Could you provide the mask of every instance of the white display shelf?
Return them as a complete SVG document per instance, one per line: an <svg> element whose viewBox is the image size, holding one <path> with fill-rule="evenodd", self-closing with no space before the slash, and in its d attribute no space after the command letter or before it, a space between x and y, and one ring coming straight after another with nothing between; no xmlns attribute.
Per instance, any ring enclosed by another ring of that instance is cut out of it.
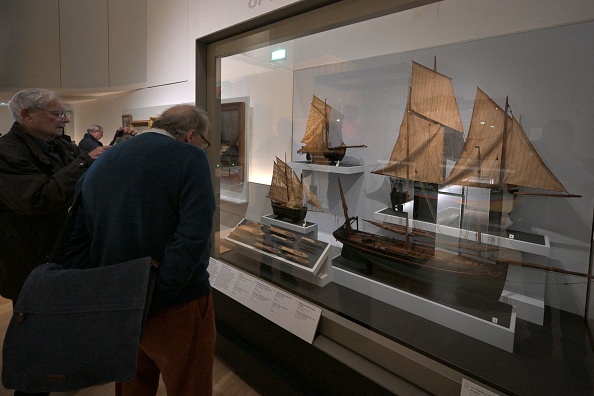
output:
<svg viewBox="0 0 594 396"><path fill-rule="evenodd" d="M321 172L343 174L354 174L365 173L367 166L358 164L340 163L336 165L327 165L313 164L309 162L303 161L298 161L296 162L290 162L290 166L294 169L299 169L303 170Z"/></svg>
<svg viewBox="0 0 594 396"><path fill-rule="evenodd" d="M269 214L261 217L261 223L268 225L272 225L292 231L303 235L313 239L318 239L318 224L306 221L296 223L292 223L281 220L276 219L274 214Z"/></svg>
<svg viewBox="0 0 594 396"><path fill-rule="evenodd" d="M504 237L481 232L481 243L502 247L519 251L547 257L550 252L549 236L541 236L543 239L543 243L534 243L508 237ZM463 239L473 241L477 241L477 232L463 229L410 219L409 224L412 228ZM402 225L406 225L406 218L391 214L392 210L388 208L374 212L374 219L380 221L392 224Z"/></svg>
<svg viewBox="0 0 594 396"><path fill-rule="evenodd" d="M233 233L234 230L227 230L220 235L233 245L243 254L259 263L263 263L279 270L285 273L295 276L313 284L320 286L324 286L332 281L332 259L330 254L332 250L332 246L327 243L322 243L321 251L316 256L315 262L310 266L303 265L257 247L248 240L236 239ZM247 223L245 219L240 222L236 228L242 224ZM297 236L297 241L305 237Z"/></svg>
<svg viewBox="0 0 594 396"><path fill-rule="evenodd" d="M334 267L334 282L391 305L427 319L509 352L513 352L516 320L516 306L512 307L511 319L509 328L465 313L424 298L373 280L343 269Z"/></svg>
<svg viewBox="0 0 594 396"><path fill-rule="evenodd" d="M516 308L518 318L542 325L544 320L546 272L527 268L522 268L510 265L508 271L506 282L501 296L500 301L512 305ZM514 250L525 254L530 261L540 265L545 264L550 251L549 236L542 236L542 243L534 243L509 237L504 237L481 232L481 239L482 243ZM476 241L477 233L473 231L465 230L455 227L446 226L415 220L409 220L409 226L422 230L457 238ZM374 213L374 220L405 226L406 218L391 214L392 209L386 208Z"/></svg>

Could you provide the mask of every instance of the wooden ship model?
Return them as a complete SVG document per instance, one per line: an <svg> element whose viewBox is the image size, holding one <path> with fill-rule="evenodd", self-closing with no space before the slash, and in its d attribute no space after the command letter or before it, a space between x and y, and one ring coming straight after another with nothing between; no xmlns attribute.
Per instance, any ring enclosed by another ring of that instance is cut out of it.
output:
<svg viewBox="0 0 594 396"><path fill-rule="evenodd" d="M402 212L403 204L414 199L415 218L433 222L437 208L438 187L445 182L446 159L455 160L460 152L463 140L463 127L451 79L413 61L412 70L412 81L405 111L401 124L397 140L386 166L376 169L372 173L390 177L392 189L390 195L393 210ZM419 208L427 208L428 215L419 214Z"/></svg>
<svg viewBox="0 0 594 396"><path fill-rule="evenodd" d="M336 116L334 121L332 117L333 110L331 106L314 95L312 101L307 124L304 136L300 142L304 144L297 152L301 154L306 154L307 160L317 164L334 164L342 160L346 153L346 148L367 147L364 145L346 145L342 139L340 127L341 121L340 116ZM336 127L331 126L336 125Z"/></svg>
<svg viewBox="0 0 594 396"><path fill-rule="evenodd" d="M274 215L279 219L287 220L292 223L296 223L304 220L307 213L307 203L321 210L319 202L308 186L297 176L291 167L277 157L273 166L273 174L270 189L267 196L270 200Z"/></svg>
<svg viewBox="0 0 594 396"><path fill-rule="evenodd" d="M377 264L393 269L406 276L423 280L437 279L448 287L448 283L458 289L498 299L505 282L508 264L590 278L588 274L514 260L506 248L481 243L481 223L475 222L477 240L463 242L456 238L452 241L442 238L436 241L436 233L410 227L408 213L403 211L403 204L413 199L416 206L421 200L432 201L425 206L435 223L439 186L462 185L462 215L471 205L464 205L467 188L482 188L488 191L489 224L496 221L500 227L503 218L512 208L502 205L504 194L510 195L511 199L528 194L561 197L579 197L568 192L544 163L526 136L519 123L509 112L508 103L503 110L478 88L468 136L459 153L447 153L443 143L449 139L450 143L463 135L463 128L450 78L413 62L412 83L398 138L387 165L371 172L391 177L391 198L393 211L401 214L406 225L389 224L367 221L373 225L389 231L390 236L360 231L358 225L358 217L349 217L345 196L339 179L340 193L346 222L332 234L343 245L341 255L347 259L372 265ZM446 175L445 157L457 154L457 159L450 174ZM556 193L520 192L520 187L554 191ZM414 194L407 191L404 187L414 185ZM357 228L351 226L356 222Z"/></svg>
<svg viewBox="0 0 594 396"><path fill-rule="evenodd" d="M339 187L345 219L344 224L333 232L333 236L342 244L341 256L348 260L365 263L369 268L376 264L385 267L402 275L423 282L432 282L438 280L439 284L446 288L450 285L460 291L470 294L479 294L485 297L497 299L501 293L507 274L507 265L496 261L483 258L471 249L463 254L453 254L435 248L435 237L429 233L412 236L406 232L406 227L393 229L394 236L384 236L359 230L358 223L358 217L350 217L342 186L339 178ZM356 229L351 225L356 222Z"/></svg>
<svg viewBox="0 0 594 396"><path fill-rule="evenodd" d="M569 198L581 196L569 193L544 162L527 137L521 125L511 113L507 97L504 109L497 104L477 86L477 89L469 131L460 155L444 184L461 186L465 188L486 188L490 191L489 224L504 227L511 222L507 219L513 207L514 200L518 197L529 196L543 196ZM521 191L522 188L550 191L545 193L537 191Z"/></svg>
<svg viewBox="0 0 594 396"><path fill-rule="evenodd" d="M518 121L510 114L509 103L502 109L478 87L467 139L463 140L463 128L451 79L433 70L413 62L410 93L397 140L386 166L376 169L372 173L389 176L392 184L391 198L393 210L402 212L402 205L409 200L414 200L413 218L436 223L438 191L443 186L462 186L461 196L464 202L469 187L488 188L490 196L488 224L505 228L516 197L530 195L566 197L577 197L567 191L546 165L530 142ZM553 191L557 193L520 192L520 187ZM446 175L448 159L455 163L450 174ZM414 193L405 189L412 184Z"/></svg>

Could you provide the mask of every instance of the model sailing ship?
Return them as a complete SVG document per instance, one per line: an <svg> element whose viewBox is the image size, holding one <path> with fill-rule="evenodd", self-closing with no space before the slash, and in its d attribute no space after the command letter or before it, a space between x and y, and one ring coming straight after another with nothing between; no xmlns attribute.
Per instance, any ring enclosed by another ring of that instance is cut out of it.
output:
<svg viewBox="0 0 594 396"><path fill-rule="evenodd" d="M319 202L308 186L297 176L291 167L277 157L273 166L273 174L270 189L267 197L270 198L274 216L280 219L285 219L293 223L296 223L304 220L307 213L307 203L321 210ZM304 205L304 197L306 202Z"/></svg>
<svg viewBox="0 0 594 396"><path fill-rule="evenodd" d="M446 178L446 158L453 155L444 150L446 138L451 143L464 133L451 79L419 64L413 62L412 83L398 138L387 165L372 172L390 177L392 209L403 216L407 224L403 226L369 222L394 233L394 237L382 236L358 230L358 217L349 217L340 179L339 184L346 222L332 234L343 244L341 256L358 262L377 263L393 268L412 277L420 276L419 268L440 272L439 280L446 283L450 277L455 288L499 297L504 283L491 281L496 278L504 282L509 264L580 276L588 275L509 259L504 248L482 245L480 223L476 222L477 241L470 243L453 242L454 251L449 250L444 242L436 246L435 234L410 228L408 213L403 211L403 204L411 199L411 194L406 190L406 186L414 185L414 204L418 205L422 200L433 201L426 205L435 223L439 185L458 185L463 187L462 199L467 188L487 188L490 193L490 212L498 212L499 216L489 215L489 221L502 221L504 208L501 204L504 193L514 197L520 195L519 186L555 191L557 194L538 194L550 196L572 197L547 167L529 141L517 120L509 114L509 105L502 109L478 88L468 137L451 172ZM357 221L357 231L350 225Z"/></svg>
<svg viewBox="0 0 594 396"><path fill-rule="evenodd" d="M482 258L471 250L465 253L455 254L435 248L435 238L431 234L412 236L408 234L403 235L399 230L395 230L395 236L384 236L359 230L358 224L358 217L350 217L342 185L339 178L339 189L346 222L334 232L333 236L342 244L341 256L349 260L364 263L369 267L376 264L389 268L409 278L424 282L433 282L435 287L443 286L447 289L451 285L459 291L472 294L479 294L485 297L497 299L500 295L506 278L507 266L492 260ZM357 222L356 230L352 226L353 222Z"/></svg>
<svg viewBox="0 0 594 396"><path fill-rule="evenodd" d="M437 205L437 188L445 181L446 160L457 158L463 138L463 127L453 88L451 79L413 61L411 86L404 116L401 123L398 138L387 165L372 172L390 177L392 188L391 195L392 209L402 212L402 205L413 197L417 209L425 202L431 213L428 220L435 216ZM411 194L404 188L409 181L413 183L416 194Z"/></svg>
<svg viewBox="0 0 594 396"><path fill-rule="evenodd" d="M505 205L505 200L512 201L518 196L529 195L540 195L564 197L577 197L567 191L542 160L530 142L518 121L512 116L507 102L504 110L499 106L478 87L469 132L461 150L456 149L464 133L451 79L435 71L413 62L410 93L397 140L387 165L371 173L390 176L393 189L391 193L393 210L402 212L402 205L411 199L411 194L402 187L414 182L414 206L421 206L423 200L433 200L425 205L430 211L430 219L421 219L435 223L438 192L441 185L457 185L467 189L473 187L490 189L490 223L505 226L512 205ZM519 191L520 187L553 191L557 194L529 193ZM450 174L446 177L447 159L456 161Z"/></svg>
<svg viewBox="0 0 594 396"><path fill-rule="evenodd" d="M339 116L332 118L333 110L331 106L314 95L312 101L309 115L304 136L301 141L303 147L296 152L302 154L307 154L307 159L317 164L336 164L344 158L347 148L352 148L367 147L364 145L346 145L342 139L341 132L341 117ZM336 125L335 128L330 126Z"/></svg>

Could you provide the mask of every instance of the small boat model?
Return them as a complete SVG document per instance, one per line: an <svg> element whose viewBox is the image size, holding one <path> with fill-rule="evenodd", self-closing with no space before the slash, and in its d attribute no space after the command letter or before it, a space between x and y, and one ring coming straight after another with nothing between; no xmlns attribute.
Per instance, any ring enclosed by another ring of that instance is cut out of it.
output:
<svg viewBox="0 0 594 396"><path fill-rule="evenodd" d="M289 231L284 230L277 227L272 226L268 226L269 231L273 233L279 234L287 238L292 239L296 239L296 235L293 233Z"/></svg>
<svg viewBox="0 0 594 396"><path fill-rule="evenodd" d="M506 210L501 210L508 192L513 198L523 196L542 196L568 198L581 197L580 195L570 194L544 162L527 137L521 125L511 112L507 97L504 109L490 98L478 86L468 136L452 171L443 183L468 187L486 188L491 190L491 213L498 213L498 217L490 216L490 222L505 223L505 217L514 206L509 204ZM552 191L555 193L548 193L520 191L520 187Z"/></svg>
<svg viewBox="0 0 594 396"><path fill-rule="evenodd" d="M574 194L570 194L545 164L527 137L520 124L512 114L507 100L504 108L500 107L478 87L476 95L468 135L464 141L462 123L451 79L414 61L412 67L412 81L405 114L402 120L397 140L387 164L371 172L390 177L392 210L402 213L404 203L414 199L413 219L436 223L439 192L442 186L461 186L462 213L457 226L475 230L487 222L489 227L504 229L511 223L509 217L515 198L525 196L580 197ZM479 219L469 196L470 188L487 188L488 219ZM552 191L556 193L528 192L519 192L521 187ZM446 176L449 160L454 166ZM414 192L409 193L412 183Z"/></svg>
<svg viewBox="0 0 594 396"><path fill-rule="evenodd" d="M246 225L241 225L237 227L240 229L238 230L252 234L255 236L259 237L263 237L265 233L260 230L250 226Z"/></svg>
<svg viewBox="0 0 594 396"><path fill-rule="evenodd" d="M338 183L345 219L344 224L333 232L333 236L342 244L341 256L345 259L361 263L372 269L374 265L380 265L405 277L431 285L431 289L454 290L492 300L498 300L505 284L509 265L593 279L589 274L515 260L508 257L509 249L481 244L461 243L436 242L435 236L428 233L420 232L412 235L402 228L368 221L378 227L393 232L396 236L388 236L362 231L358 229L358 217L350 217L341 181L338 177ZM357 228L353 229L352 224L356 222Z"/></svg>
<svg viewBox="0 0 594 396"><path fill-rule="evenodd" d="M318 164L336 164L344 158L347 148L356 148L367 147L364 145L346 145L342 138L342 133L341 129L342 117L338 112L325 102L314 95L312 101L309 115L304 136L300 142L304 144L297 152L301 154L306 154L308 161Z"/></svg>
<svg viewBox="0 0 594 396"><path fill-rule="evenodd" d="M306 259L308 258L308 255L306 253L284 246L280 246L280 249L285 252L301 258Z"/></svg>
<svg viewBox="0 0 594 396"><path fill-rule="evenodd" d="M397 233L393 236L386 236L358 230L358 217L349 217L347 204L339 177L338 182L345 218L344 224L333 232L333 236L342 244L341 256L348 260L364 263L369 266L378 265L396 272L403 276L427 283L435 283L434 287L450 288L492 299L498 299L503 289L507 274L507 263L500 263L492 252L471 252L467 254L458 254L436 248L435 239L430 236L420 236L415 238ZM352 227L353 222L357 222L357 230Z"/></svg>
<svg viewBox="0 0 594 396"><path fill-rule="evenodd" d="M491 228L501 230L509 224L509 215L516 197L531 195L561 197L580 197L569 193L546 165L528 139L521 126L512 114L508 102L502 109L478 87L467 139L463 138L464 132L451 78L413 61L411 87L396 143L387 164L371 172L389 177L391 186L391 210L405 225L366 221L388 233L371 233L358 230L358 217L349 217L340 179L339 186L346 222L333 233L334 237L343 244L341 256L368 266L381 265L410 278L498 299L504 286L509 265L590 278L588 274L514 260L510 251L500 246L486 244L481 241L482 227L488 232ZM449 240L440 230L437 209L442 187L456 186L462 192L450 194L459 197L460 211L458 222L452 226L460 229L460 237ZM415 229L409 218L409 212L403 210L404 204L413 200L412 219L435 223L434 232ZM462 234L465 229L474 231L477 241L467 240ZM519 192L520 187L539 190L549 190L555 193ZM351 226L357 222L357 230Z"/></svg>
<svg viewBox="0 0 594 396"><path fill-rule="evenodd" d="M262 242L258 241L257 240L254 244L255 247L259 249L263 250L276 255L280 255L281 253L279 250L271 246L266 245Z"/></svg>
<svg viewBox="0 0 594 396"><path fill-rule="evenodd" d="M251 257L262 262L263 258L262 254L270 258L286 260L300 265L310 269L319 263L322 258L326 259L329 248L328 243L324 243L311 239L302 236L298 233L293 233L280 228L259 223L244 219L227 235L226 240L238 246Z"/></svg>
<svg viewBox="0 0 594 396"><path fill-rule="evenodd" d="M304 220L307 213L307 203L321 210L321 206L315 196L311 191L294 172L291 167L277 157L274 163L273 174L270 189L267 196L271 201L273 213L277 218L287 220L292 223L296 223ZM306 202L304 204L304 196Z"/></svg>
<svg viewBox="0 0 594 396"><path fill-rule="evenodd" d="M413 218L436 222L432 220L437 209L437 187L445 181L446 160L456 160L462 147L464 130L451 79L444 75L413 61L412 66L412 81L404 115L401 123L397 140L386 165L371 172L390 177L391 189L390 195L392 210L402 212L404 204L413 198L416 211ZM419 213L418 208L425 208L429 215ZM414 189L414 194L407 191Z"/></svg>

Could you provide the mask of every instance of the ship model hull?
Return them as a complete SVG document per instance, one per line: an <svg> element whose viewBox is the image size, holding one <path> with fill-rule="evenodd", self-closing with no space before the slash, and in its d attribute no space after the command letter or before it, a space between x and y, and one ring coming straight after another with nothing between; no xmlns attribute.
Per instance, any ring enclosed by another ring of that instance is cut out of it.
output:
<svg viewBox="0 0 594 396"><path fill-rule="evenodd" d="M280 220L284 220L288 221L292 223L297 223L302 221L305 219L307 212L307 207L293 208L288 207L282 204L272 201L271 203L273 214L276 218Z"/></svg>
<svg viewBox="0 0 594 396"><path fill-rule="evenodd" d="M402 240L341 227L334 232L333 236L343 244L341 256L347 260L363 264L372 272L375 266L380 266L406 279L431 285L435 290L448 290L479 296L487 299L498 300L501 295L507 275L507 265L494 263L454 254L431 247L429 243L425 246L409 244Z"/></svg>
<svg viewBox="0 0 594 396"><path fill-rule="evenodd" d="M481 252L468 247L458 246L458 253L452 253L444 249L445 244L436 241L435 236L429 233L413 233L412 237L407 228L390 230L395 235L387 236L358 230L358 217L350 217L341 181L338 177L338 183L345 219L345 223L332 234L342 245L341 256L345 259L363 264L367 269L367 274L371 273L376 265L390 270L398 274L406 283L407 279L425 284L434 289L446 293L456 291L489 299L498 300L504 287L507 276L507 264L499 262L495 259L484 258L483 253L492 258L493 252ZM351 226L352 222L357 222L357 230Z"/></svg>
<svg viewBox="0 0 594 396"><path fill-rule="evenodd" d="M330 148L326 151L321 153L314 153L306 152L306 160L312 163L317 164L328 164L332 165L342 161L345 156L346 152L346 148Z"/></svg>

